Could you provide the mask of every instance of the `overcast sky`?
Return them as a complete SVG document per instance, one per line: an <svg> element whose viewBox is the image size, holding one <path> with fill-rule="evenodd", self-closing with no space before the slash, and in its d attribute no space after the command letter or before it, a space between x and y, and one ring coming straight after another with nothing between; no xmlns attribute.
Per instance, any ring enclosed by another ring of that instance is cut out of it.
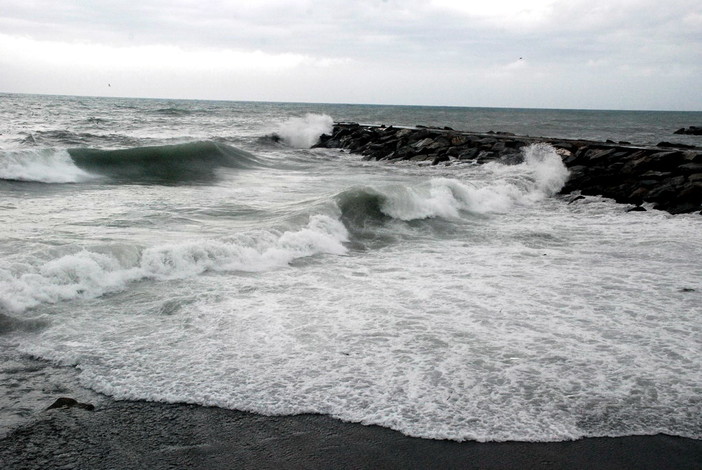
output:
<svg viewBox="0 0 702 470"><path fill-rule="evenodd" d="M293 0L136 0L1 0L0 5L0 92L240 100L558 108L702 110L702 0Z"/></svg>

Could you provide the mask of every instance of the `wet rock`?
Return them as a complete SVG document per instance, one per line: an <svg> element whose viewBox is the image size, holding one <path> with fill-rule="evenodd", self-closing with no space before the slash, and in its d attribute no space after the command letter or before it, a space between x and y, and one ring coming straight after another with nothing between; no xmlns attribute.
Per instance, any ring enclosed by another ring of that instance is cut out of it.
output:
<svg viewBox="0 0 702 470"><path fill-rule="evenodd" d="M354 123L336 123L330 136L323 136L316 146L330 148L338 148L363 155L363 160L400 161L413 161L432 164L447 163L453 159L459 162L481 164L497 160L504 164L522 163L523 159L522 148L534 143L543 142L552 144L570 172L570 178L562 189L562 193L577 191L585 195L600 195L640 207L643 202L654 203L654 207L674 213L699 211L702 197L699 186L702 182L702 149L668 142L662 147L644 147L623 143L532 137L499 132L479 133L427 127L407 128L364 126Z"/></svg>
<svg viewBox="0 0 702 470"><path fill-rule="evenodd" d="M577 201L585 199L585 196L580 195L576 195L576 196L570 198L568 202L568 204L572 204L576 202Z"/></svg>
<svg viewBox="0 0 702 470"><path fill-rule="evenodd" d="M76 400L72 398L68 397L60 397L51 405L46 410L57 409L72 408L74 407L91 411L95 409L94 405L86 403L80 403Z"/></svg>
<svg viewBox="0 0 702 470"><path fill-rule="evenodd" d="M678 169L682 172L686 174L695 174L702 173L702 163L686 163L688 164L683 164L678 167Z"/></svg>
<svg viewBox="0 0 702 470"><path fill-rule="evenodd" d="M436 165L443 162L447 162L451 160L450 159L449 157L444 155L444 156L439 155L439 156L434 157L432 161L432 165Z"/></svg>
<svg viewBox="0 0 702 470"><path fill-rule="evenodd" d="M693 135L702 135L702 127L696 126L691 126L687 128L681 128L675 131L674 134Z"/></svg>
<svg viewBox="0 0 702 470"><path fill-rule="evenodd" d="M695 147L697 146L678 143L673 143L665 141L664 141L657 144L657 147L668 148L692 149L697 148Z"/></svg>

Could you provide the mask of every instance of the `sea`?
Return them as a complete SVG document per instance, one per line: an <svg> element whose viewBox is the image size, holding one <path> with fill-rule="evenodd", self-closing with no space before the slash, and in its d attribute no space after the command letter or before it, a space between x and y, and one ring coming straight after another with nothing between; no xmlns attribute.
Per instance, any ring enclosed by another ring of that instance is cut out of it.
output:
<svg viewBox="0 0 702 470"><path fill-rule="evenodd" d="M310 148L337 121L404 126L427 125L479 132L500 131L535 136L623 141L649 145L663 141L699 145L701 137L674 135L675 129L702 124L702 113L393 106L141 99L0 94L0 436L33 421L58 396L72 396L80 401L121 400L198 404L270 415L325 414L348 422L378 425L420 438L489 441L562 441L586 437L658 434L702 439L702 215L633 211L608 199L558 194L569 174L552 147L539 143L526 148L520 164L453 162L437 166L363 161L362 156L334 149Z"/></svg>

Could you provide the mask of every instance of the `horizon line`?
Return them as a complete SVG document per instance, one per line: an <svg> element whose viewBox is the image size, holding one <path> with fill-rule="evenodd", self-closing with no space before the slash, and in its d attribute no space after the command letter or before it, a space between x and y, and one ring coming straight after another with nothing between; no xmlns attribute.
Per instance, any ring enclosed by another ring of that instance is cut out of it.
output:
<svg viewBox="0 0 702 470"><path fill-rule="evenodd" d="M219 102L246 103L285 104L312 105L370 106L387 107L409 107L442 108L489 109L518 110L568 111L630 112L665 112L700 113L702 110L682 109L613 108L584 108L550 107L500 106L470 105L422 104L405 104L342 102L304 101L288 101L245 99L183 98L100 95L82 95L58 93L7 92L0 90L0 94L11 95L43 96L60 97L110 99L158 100L179 101L196 101Z"/></svg>

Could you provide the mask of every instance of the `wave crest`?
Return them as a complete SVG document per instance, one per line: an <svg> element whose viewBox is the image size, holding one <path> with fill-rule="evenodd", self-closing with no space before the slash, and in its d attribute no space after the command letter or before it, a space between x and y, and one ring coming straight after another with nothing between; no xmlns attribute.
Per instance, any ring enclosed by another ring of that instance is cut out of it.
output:
<svg viewBox="0 0 702 470"><path fill-rule="evenodd" d="M261 162L253 155L245 151L221 143L209 141L202 141L182 144L131 148L118 150L74 149L69 150L70 155L78 166L90 172L129 182L144 182L171 183L209 181L215 177L216 170L221 167L243 169L259 166Z"/></svg>
<svg viewBox="0 0 702 470"><path fill-rule="evenodd" d="M356 187L338 194L335 198L344 222L352 228L363 228L373 224L378 225L390 219L408 221L434 218L457 219L463 212L480 214L505 211L517 205L531 203L556 194L564 185L569 173L554 148L547 144L535 144L524 149L524 162L517 165L505 165L498 163L485 165L485 170L491 173L489 180L481 182L465 181L449 178L434 178L424 183L412 186L399 184L382 187Z"/></svg>
<svg viewBox="0 0 702 470"><path fill-rule="evenodd" d="M32 149L27 150L3 151L0 157L0 179L14 181L50 183L75 183L89 180L92 175L76 166L68 152L64 150L44 149Z"/></svg>
<svg viewBox="0 0 702 470"><path fill-rule="evenodd" d="M0 311L20 313L39 305L81 298L96 298L108 293L124 291L129 283L145 279L164 280L189 278L210 271L244 271L253 272L264 271L286 266L296 259L321 254L343 255L346 251L343 243L347 241L347 231L339 221L324 215L311 216L308 225L296 231L277 232L271 231L244 234L228 240L209 240L163 245L145 249L141 254L134 255L135 247L117 248L108 253L100 253L86 250L56 258L42 265L8 269L0 268Z"/></svg>

